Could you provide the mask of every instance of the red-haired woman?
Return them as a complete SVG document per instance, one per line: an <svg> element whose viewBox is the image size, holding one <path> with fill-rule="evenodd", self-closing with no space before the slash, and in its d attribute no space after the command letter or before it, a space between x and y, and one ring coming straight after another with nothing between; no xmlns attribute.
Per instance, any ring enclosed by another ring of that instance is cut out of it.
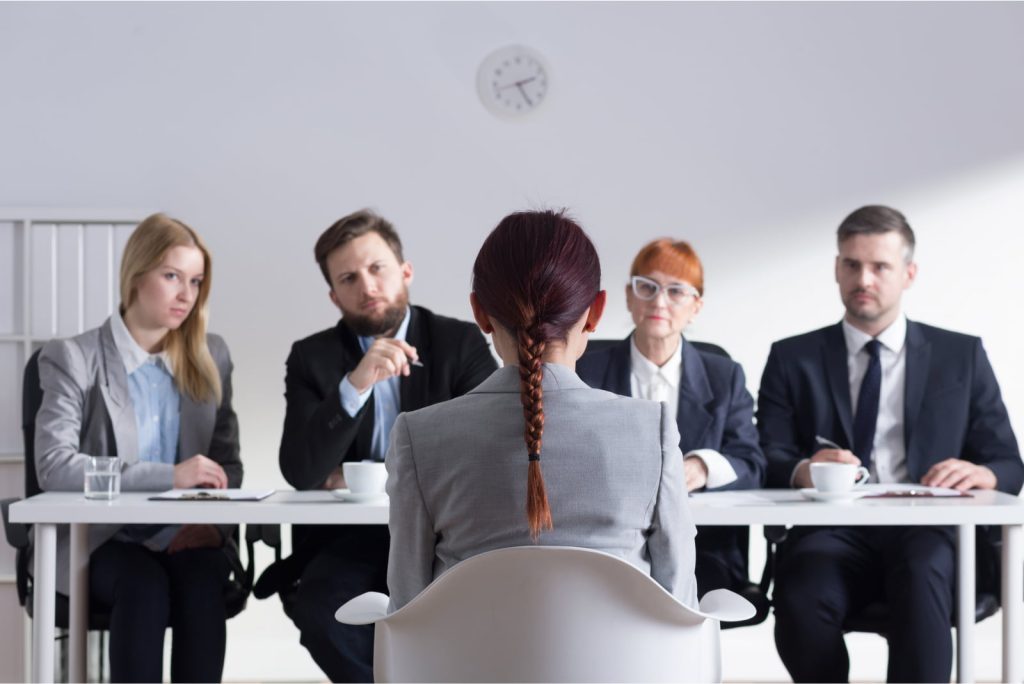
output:
<svg viewBox="0 0 1024 684"><path fill-rule="evenodd" d="M485 241L474 264L471 303L478 326L491 337L504 366L464 397L398 416L386 460L391 507L388 582L393 610L410 601L436 577L463 560L489 550L533 543L585 547L615 554L642 569L683 602L696 608L693 541L695 530L687 504L677 427L665 406L588 388L573 370L604 309L606 293L600 289L600 264L592 243L580 227L560 212L518 212L503 219Z"/></svg>
<svg viewBox="0 0 1024 684"><path fill-rule="evenodd" d="M766 467L753 420L753 405L741 366L725 356L694 347L682 335L703 306L703 267L694 249L686 242L658 239L643 247L634 259L625 293L636 330L614 347L592 351L579 361L578 373L591 386L625 395L664 402L678 422L687 491L761 488ZM697 556L696 573L700 596L715 588L734 588L747 582L745 528L708 527L700 529L696 541Z"/></svg>

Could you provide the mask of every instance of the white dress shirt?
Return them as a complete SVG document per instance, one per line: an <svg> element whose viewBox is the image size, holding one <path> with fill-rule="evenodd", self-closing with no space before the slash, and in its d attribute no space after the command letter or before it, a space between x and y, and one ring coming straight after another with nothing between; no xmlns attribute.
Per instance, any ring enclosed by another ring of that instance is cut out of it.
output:
<svg viewBox="0 0 1024 684"><path fill-rule="evenodd" d="M906 356L905 345L907 321L901 314L892 324L876 337L880 343L879 356L881 368L881 384L878 417L874 437L870 469L872 482L885 483L910 482L906 461L904 417L906 374ZM846 344L851 407L856 411L860 388L867 370L870 356L864 346L871 340L871 336L855 328L844 320L842 326Z"/></svg>
<svg viewBox="0 0 1024 684"><path fill-rule="evenodd" d="M636 346L635 338L630 337L631 359L631 393L633 397L666 403L670 410L670 415L678 416L679 393L682 377L682 345L681 340L672 356L660 367L645 357ZM726 458L715 449L704 448L685 453L684 459L694 457L700 459L708 469L706 488L718 488L738 479L735 470Z"/></svg>

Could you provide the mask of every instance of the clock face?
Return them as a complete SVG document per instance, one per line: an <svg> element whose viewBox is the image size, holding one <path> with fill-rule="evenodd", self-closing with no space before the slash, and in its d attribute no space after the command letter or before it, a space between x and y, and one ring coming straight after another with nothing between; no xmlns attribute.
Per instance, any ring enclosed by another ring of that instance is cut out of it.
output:
<svg viewBox="0 0 1024 684"><path fill-rule="evenodd" d="M523 46L509 46L498 50L487 56L480 65L477 76L478 92L483 103L493 113L504 116L517 116L525 114L537 108L544 100L548 92L548 69L542 57L534 51Z"/></svg>

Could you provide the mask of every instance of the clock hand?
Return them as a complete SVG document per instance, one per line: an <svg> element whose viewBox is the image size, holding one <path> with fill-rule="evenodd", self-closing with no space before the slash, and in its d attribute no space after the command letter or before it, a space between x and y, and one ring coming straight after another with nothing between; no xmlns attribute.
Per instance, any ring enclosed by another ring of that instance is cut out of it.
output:
<svg viewBox="0 0 1024 684"><path fill-rule="evenodd" d="M513 87L519 87L522 85L536 80L536 77L531 77L529 78L513 82L497 88L497 90L504 90Z"/></svg>
<svg viewBox="0 0 1024 684"><path fill-rule="evenodd" d="M518 82L515 84L521 93L528 106L532 106L533 104L523 87L521 82Z"/></svg>

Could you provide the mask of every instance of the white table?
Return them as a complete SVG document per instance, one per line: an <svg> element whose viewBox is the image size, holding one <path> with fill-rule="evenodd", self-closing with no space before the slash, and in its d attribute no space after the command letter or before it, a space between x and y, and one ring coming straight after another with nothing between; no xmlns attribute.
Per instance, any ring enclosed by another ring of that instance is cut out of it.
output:
<svg viewBox="0 0 1024 684"><path fill-rule="evenodd" d="M88 585L87 526L100 523L386 524L389 515L385 498L374 504L341 503L328 492L280 492L261 502L151 502L145 493L125 493L113 502L88 501L79 493L45 493L11 506L11 521L35 524L33 659L33 679L38 682L53 682L54 599L56 572L56 524L71 524L71 581L69 601L69 673L72 681L84 681ZM1022 645L1021 615L1024 604L1024 559L1021 536L1024 523L1024 500L997 492L978 492L970 498L879 499L827 504L807 501L795 490L758 490L749 492L699 494L691 498L691 508L697 525L946 525L958 527L957 571L958 575L957 680L967 682L973 679L973 618L975 607L974 526L982 524L1003 526L1002 589L1003 623L1003 681L1020 683L1022 673L1014 649Z"/></svg>
<svg viewBox="0 0 1024 684"><path fill-rule="evenodd" d="M1021 619L1024 602L1024 554L1022 550L1022 527L1024 523L1024 502L1021 498L994 491L976 491L972 497L937 497L862 499L840 503L824 503L806 500L797 490L754 490L742 492L705 493L691 497L691 510L697 525L941 525L957 527L957 681L973 682L975 591L975 525L1002 525L1002 577L1003 643L1002 682L1020 682L1023 675L1016 649L1024 647Z"/></svg>
<svg viewBox="0 0 1024 684"><path fill-rule="evenodd" d="M388 505L385 496L374 503L357 504L342 502L327 491L296 492L281 491L262 501L254 502L207 501L148 501L153 492L124 493L112 502L88 500L80 493L60 492L43 493L12 505L10 511L11 521L34 524L33 658L32 673L34 682L53 682L56 569L56 525L71 524L69 608L69 679L73 682L85 681L86 672L85 651L88 615L88 562L87 535L88 525L106 523L165 524L322 524L331 525L354 524L388 524Z"/></svg>

